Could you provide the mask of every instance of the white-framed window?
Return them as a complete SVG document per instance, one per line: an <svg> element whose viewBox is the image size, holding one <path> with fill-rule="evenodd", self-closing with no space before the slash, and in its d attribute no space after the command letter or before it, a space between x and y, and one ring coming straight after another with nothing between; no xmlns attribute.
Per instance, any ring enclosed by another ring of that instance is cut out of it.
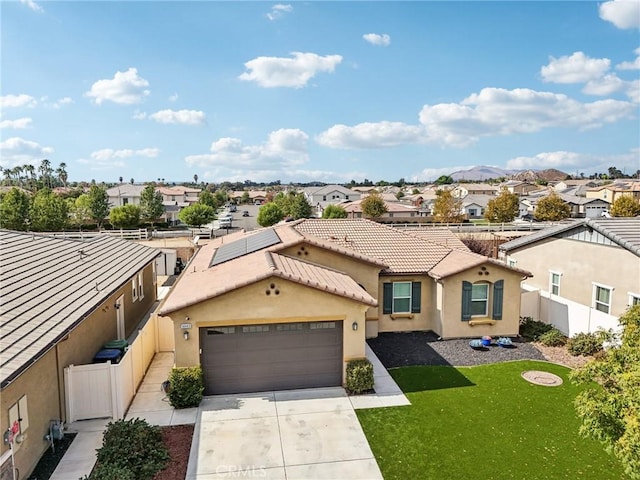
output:
<svg viewBox="0 0 640 480"><path fill-rule="evenodd" d="M486 317L488 314L489 284L480 283L480 284L472 284L471 301L471 316L479 316Z"/></svg>
<svg viewBox="0 0 640 480"><path fill-rule="evenodd" d="M411 292L412 282L393 282L393 313L407 313L411 312Z"/></svg>
<svg viewBox="0 0 640 480"><path fill-rule="evenodd" d="M611 309L611 302L612 298L613 288L608 286L595 283L593 283L593 308L604 313L609 314Z"/></svg>
<svg viewBox="0 0 640 480"><path fill-rule="evenodd" d="M132 301L136 301L138 298L138 293L137 278L135 275L132 280Z"/></svg>
<svg viewBox="0 0 640 480"><path fill-rule="evenodd" d="M143 272L139 272L137 277L138 289L138 296L141 301L144 297L144 293L143 276Z"/></svg>
<svg viewBox="0 0 640 480"><path fill-rule="evenodd" d="M636 293L628 292L629 297L628 304L630 306L640 305L640 293Z"/></svg>
<svg viewBox="0 0 640 480"><path fill-rule="evenodd" d="M558 272L550 271L549 280L549 292L553 295L560 295L560 286L562 274Z"/></svg>

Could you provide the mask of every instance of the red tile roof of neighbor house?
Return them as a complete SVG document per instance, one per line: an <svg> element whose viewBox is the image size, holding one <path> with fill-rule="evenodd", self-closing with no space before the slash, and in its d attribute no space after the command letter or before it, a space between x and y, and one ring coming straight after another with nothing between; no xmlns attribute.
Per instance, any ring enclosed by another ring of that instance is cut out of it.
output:
<svg viewBox="0 0 640 480"><path fill-rule="evenodd" d="M362 219L307 219L246 233L240 232L216 239L201 247L187 267L158 312L165 315L271 277L278 277L373 306L378 303L354 279L334 268L313 264L281 253L294 245L314 245L377 266L381 271L391 274L426 274L439 279L485 263L490 263L528 275L525 271L507 266L499 262L458 247L445 246L431 239L427 240L386 225ZM218 251L227 245L224 258L217 263L214 259ZM246 247L251 244L260 245L262 241L264 247ZM440 238L450 238L440 232Z"/></svg>

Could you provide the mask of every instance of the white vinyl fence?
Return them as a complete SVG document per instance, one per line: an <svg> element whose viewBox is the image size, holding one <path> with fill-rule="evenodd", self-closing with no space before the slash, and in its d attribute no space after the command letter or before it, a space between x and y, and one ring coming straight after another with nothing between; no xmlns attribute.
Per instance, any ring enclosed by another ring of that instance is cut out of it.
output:
<svg viewBox="0 0 640 480"><path fill-rule="evenodd" d="M528 317L551 324L563 333L570 337L578 333L592 333L602 328L606 330L611 329L617 331L621 328L617 317L606 314L590 307L556 296L551 296L548 292L537 290L522 291L521 300L521 316Z"/></svg>
<svg viewBox="0 0 640 480"><path fill-rule="evenodd" d="M115 420L122 419L134 396L158 348L158 317L153 314L138 334L118 364L103 363L84 365L70 365L64 369L64 374L67 422L86 419L111 417Z"/></svg>

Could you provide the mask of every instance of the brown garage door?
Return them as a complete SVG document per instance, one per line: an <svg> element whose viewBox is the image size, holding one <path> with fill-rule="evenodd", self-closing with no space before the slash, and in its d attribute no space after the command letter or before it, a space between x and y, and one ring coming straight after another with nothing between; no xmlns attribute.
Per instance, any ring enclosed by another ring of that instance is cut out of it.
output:
<svg viewBox="0 0 640 480"><path fill-rule="evenodd" d="M201 349L201 362L204 373L205 385L205 394L238 393L341 385L342 381L342 322L328 321L324 322L273 324L269 325L249 325L229 327L206 327L200 329Z"/></svg>

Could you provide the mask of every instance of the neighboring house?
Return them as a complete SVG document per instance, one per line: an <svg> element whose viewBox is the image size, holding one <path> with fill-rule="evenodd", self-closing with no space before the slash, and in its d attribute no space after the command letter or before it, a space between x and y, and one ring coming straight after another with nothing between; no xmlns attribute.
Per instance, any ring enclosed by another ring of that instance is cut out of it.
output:
<svg viewBox="0 0 640 480"><path fill-rule="evenodd" d="M471 194L462 198L462 214L466 216L470 219L476 219L483 218L484 214L490 200L496 199L495 195L477 194Z"/></svg>
<svg viewBox="0 0 640 480"><path fill-rule="evenodd" d="M521 196L526 195L540 189L537 185L515 180L510 180L501 184L499 188L502 189L506 189L510 192Z"/></svg>
<svg viewBox="0 0 640 480"><path fill-rule="evenodd" d="M32 233L0 230L0 317L1 321L0 368L0 430L4 432L17 421L22 441L14 444L15 465L19 470L21 478L28 478L43 452L52 445L44 439L50 432L51 420L66 421L66 403L63 370L67 366L91 363L95 355L107 341L127 338L137 331L137 327L156 300L154 261L160 252L154 249L106 235L84 241L59 238ZM2 443L0 465L10 457L8 444Z"/></svg>
<svg viewBox="0 0 640 480"><path fill-rule="evenodd" d="M523 282L523 315L554 324L563 332L570 335L583 331L594 331L600 326L610 328L617 326L617 318L622 315L628 306L640 302L640 217L630 218L590 219L576 220L545 229L500 245L500 256L506 263L532 272L534 276Z"/></svg>
<svg viewBox="0 0 640 480"><path fill-rule="evenodd" d="M362 194L339 185L328 185L321 187L310 187L303 189L303 192L307 201L315 211L315 215L318 217L322 217L325 208L330 205L342 204L348 202L360 200Z"/></svg>
<svg viewBox="0 0 640 480"><path fill-rule="evenodd" d="M110 207L118 207L130 204L135 205L139 205L140 203L141 194L145 187L144 185L125 183L106 190Z"/></svg>
<svg viewBox="0 0 640 480"><path fill-rule="evenodd" d="M595 180L585 179L569 179L567 180L559 181L554 183L553 186L554 190L561 192L568 189L587 188L592 188L598 186L599 182Z"/></svg>
<svg viewBox="0 0 640 480"><path fill-rule="evenodd" d="M344 384L346 363L350 360L365 357L366 337L378 336L378 332L433 331L444 338L517 335L519 326L520 282L528 273L483 256L418 237L388 226L366 220L342 219L331 220L307 219L213 240L196 253L161 307L158 314L170 318L174 325L176 366L202 365L204 373L206 394L247 392L338 385Z"/></svg>
<svg viewBox="0 0 640 480"><path fill-rule="evenodd" d="M603 212L607 212L610 208L610 204L603 200L596 198L589 198L562 193L558 193L558 195L564 202L570 206L571 210L571 218L600 218Z"/></svg>
<svg viewBox="0 0 640 480"><path fill-rule="evenodd" d="M458 184L452 191L452 196L459 198L463 198L469 195L483 195L494 196L499 193L499 189L497 186L481 183L476 184L472 183L466 183L464 184Z"/></svg>
<svg viewBox="0 0 640 480"><path fill-rule="evenodd" d="M200 189L181 186L173 186L171 187L157 187L156 190L162 195L165 211L161 217L162 219L170 224L176 224L180 222L178 216L179 212L184 208L194 204L198 201Z"/></svg>
<svg viewBox="0 0 640 480"><path fill-rule="evenodd" d="M416 218L421 216L419 208L415 206L398 202L385 201L387 212L377 219L376 220L383 222L390 222L401 223L405 221L409 222ZM363 218L362 205L363 200L359 200L350 203L341 205L347 213L348 218Z"/></svg>
<svg viewBox="0 0 640 480"><path fill-rule="evenodd" d="M640 181L635 181L631 180L627 181L620 181L599 187L591 188L586 191L586 198L596 198L604 200L610 203L614 203L619 198L623 196L631 196L635 201L640 203Z"/></svg>

